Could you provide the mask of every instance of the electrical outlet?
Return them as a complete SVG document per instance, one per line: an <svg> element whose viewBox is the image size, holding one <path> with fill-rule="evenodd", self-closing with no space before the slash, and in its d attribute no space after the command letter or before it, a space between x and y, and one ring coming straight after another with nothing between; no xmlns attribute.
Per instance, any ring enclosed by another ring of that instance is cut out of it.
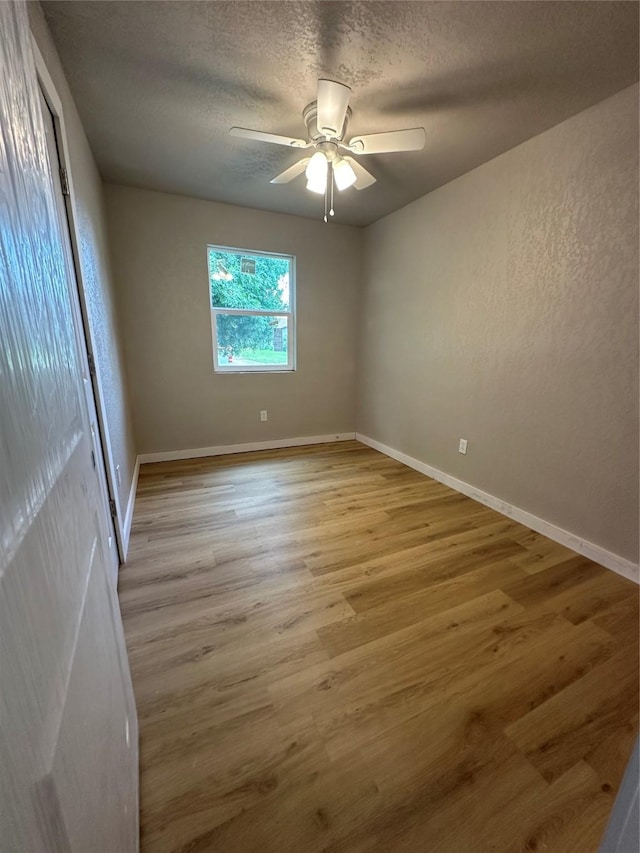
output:
<svg viewBox="0 0 640 853"><path fill-rule="evenodd" d="M122 483L120 465L117 465L115 471L116 469L116 475L118 486L121 487Z"/></svg>
<svg viewBox="0 0 640 853"><path fill-rule="evenodd" d="M468 443L466 439L460 439L459 442L459 453L464 454L468 453L467 452L467 447Z"/></svg>
<svg viewBox="0 0 640 853"><path fill-rule="evenodd" d="M268 420L268 415L267 410L261 410L260 413L260 419L263 423L264 422Z"/></svg>

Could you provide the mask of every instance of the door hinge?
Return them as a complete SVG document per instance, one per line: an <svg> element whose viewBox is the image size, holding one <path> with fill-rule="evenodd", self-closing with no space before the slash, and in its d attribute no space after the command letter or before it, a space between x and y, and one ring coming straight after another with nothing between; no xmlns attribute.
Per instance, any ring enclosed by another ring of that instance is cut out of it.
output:
<svg viewBox="0 0 640 853"><path fill-rule="evenodd" d="M115 520L117 517L116 505L114 500L110 498L109 502L109 506L111 517Z"/></svg>
<svg viewBox="0 0 640 853"><path fill-rule="evenodd" d="M95 361L93 356L91 353L87 353L88 361L89 372L92 377L95 377L96 373L95 365Z"/></svg>
<svg viewBox="0 0 640 853"><path fill-rule="evenodd" d="M68 175L66 168L61 167L59 171L60 173L60 177L62 193L63 195L68 196L70 195Z"/></svg>

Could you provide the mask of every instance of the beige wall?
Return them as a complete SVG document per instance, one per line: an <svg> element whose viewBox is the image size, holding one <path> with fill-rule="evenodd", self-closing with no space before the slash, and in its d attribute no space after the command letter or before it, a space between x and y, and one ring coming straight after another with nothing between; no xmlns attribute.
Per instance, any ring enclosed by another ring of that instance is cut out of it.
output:
<svg viewBox="0 0 640 853"><path fill-rule="evenodd" d="M121 485L116 484L119 522L123 524L134 472L136 452L128 403L123 356L117 324L107 243L103 203L102 181L98 172L39 3L31 2L27 4L30 26L62 103L78 217L76 223L79 233L79 249L82 277L92 333L97 374L102 390L103 414L114 465L120 465Z"/></svg>
<svg viewBox="0 0 640 853"><path fill-rule="evenodd" d="M140 453L355 431L355 361L356 309L360 270L361 230L317 221L120 186L105 185L106 206L122 328L131 387L136 439ZM296 255L297 262L297 372L278 374L214 374L210 320L206 250L207 243ZM259 412L265 408L270 415L267 423L259 422Z"/></svg>
<svg viewBox="0 0 640 853"><path fill-rule="evenodd" d="M633 86L525 143L369 227L366 232L362 331L360 345L358 430L630 560L638 560L638 86ZM458 438L469 439L468 455L458 454Z"/></svg>

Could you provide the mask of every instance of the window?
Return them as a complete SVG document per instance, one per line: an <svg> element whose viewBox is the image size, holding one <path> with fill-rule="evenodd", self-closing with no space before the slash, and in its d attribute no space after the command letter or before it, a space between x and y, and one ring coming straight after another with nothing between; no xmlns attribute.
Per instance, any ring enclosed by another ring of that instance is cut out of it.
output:
<svg viewBox="0 0 640 853"><path fill-rule="evenodd" d="M291 371L295 369L295 258L291 256L214 246L207 246L214 360L214 370L218 372L260 372Z"/></svg>

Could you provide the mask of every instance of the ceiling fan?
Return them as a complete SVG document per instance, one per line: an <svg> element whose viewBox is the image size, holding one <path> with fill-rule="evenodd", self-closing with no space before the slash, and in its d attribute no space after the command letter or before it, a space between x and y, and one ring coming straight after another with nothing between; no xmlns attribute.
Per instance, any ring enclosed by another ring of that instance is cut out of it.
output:
<svg viewBox="0 0 640 853"><path fill-rule="evenodd" d="M317 100L306 106L302 115L307 128L309 140L238 127L232 127L229 132L234 136L301 149L315 149L313 154L298 161L271 180L272 184L286 184L305 172L307 180L307 189L324 196L324 222L328 221L327 216L334 216L333 202L334 185L341 191L353 186L359 191L375 183L376 178L352 156L422 150L426 139L424 127L377 133L353 137L346 143L344 139L352 112L348 104L352 90L346 85L327 79L318 79Z"/></svg>

